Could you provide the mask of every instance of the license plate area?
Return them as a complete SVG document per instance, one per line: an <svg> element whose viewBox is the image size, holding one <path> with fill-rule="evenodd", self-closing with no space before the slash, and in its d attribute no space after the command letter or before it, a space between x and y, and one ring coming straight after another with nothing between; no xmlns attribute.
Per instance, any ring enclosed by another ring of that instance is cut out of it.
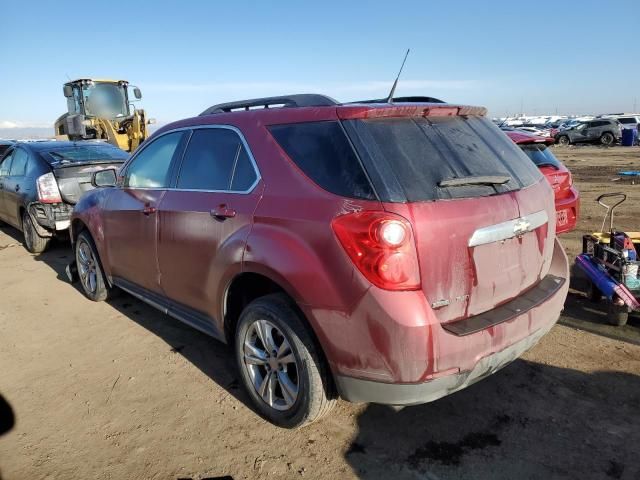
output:
<svg viewBox="0 0 640 480"><path fill-rule="evenodd" d="M568 210L564 209L557 212L556 213L557 225L560 226L564 226L568 224L569 215L568 214Z"/></svg>

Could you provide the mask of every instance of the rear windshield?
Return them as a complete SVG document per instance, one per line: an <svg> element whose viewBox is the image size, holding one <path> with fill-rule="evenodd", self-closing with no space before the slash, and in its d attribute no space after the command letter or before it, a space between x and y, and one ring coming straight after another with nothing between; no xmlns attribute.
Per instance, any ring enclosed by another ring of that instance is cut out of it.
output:
<svg viewBox="0 0 640 480"><path fill-rule="evenodd" d="M410 202L494 195L524 188L540 180L541 174L514 143L485 117L450 117L365 119L358 120L317 122L272 126L269 130L287 154L313 180L324 189L343 196L368 199L378 197L381 201L396 202Z"/></svg>
<svg viewBox="0 0 640 480"><path fill-rule="evenodd" d="M525 144L519 146L523 151L534 163L538 167L551 166L557 169L561 168L561 163L552 152L545 144Z"/></svg>
<svg viewBox="0 0 640 480"><path fill-rule="evenodd" d="M115 147L108 145L96 144L98 145L81 145L53 148L45 152L45 156L48 162L53 164L58 163L62 164L69 163L115 162L123 162L129 157L128 153Z"/></svg>
<svg viewBox="0 0 640 480"><path fill-rule="evenodd" d="M349 121L345 123L365 166L372 171L371 177L376 183L376 190L384 192L382 196L397 202L401 196L409 202L494 195L524 188L534 183L541 178L541 174L507 136L485 117L471 117L453 116L449 117L410 118L393 118ZM483 181L496 178L496 183Z"/></svg>

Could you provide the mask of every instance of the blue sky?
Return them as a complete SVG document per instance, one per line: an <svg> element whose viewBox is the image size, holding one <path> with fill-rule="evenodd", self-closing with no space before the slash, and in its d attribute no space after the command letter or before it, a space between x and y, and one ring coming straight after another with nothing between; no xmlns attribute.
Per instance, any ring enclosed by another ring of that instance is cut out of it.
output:
<svg viewBox="0 0 640 480"><path fill-rule="evenodd" d="M49 126L66 108L61 85L70 77L113 77L126 79L143 89L142 106L161 123L197 114L213 103L268 95L309 92L325 93L343 101L382 96L388 91L407 47L412 49L396 94L420 94L488 107L492 116L517 113L522 106L526 114L556 113L572 114L632 111L635 97L640 110L640 6L638 0L514 1L409 1L361 2L357 1L277 2L214 1L95 2L95 12L87 3L1 0L2 36L0 43L0 126Z"/></svg>

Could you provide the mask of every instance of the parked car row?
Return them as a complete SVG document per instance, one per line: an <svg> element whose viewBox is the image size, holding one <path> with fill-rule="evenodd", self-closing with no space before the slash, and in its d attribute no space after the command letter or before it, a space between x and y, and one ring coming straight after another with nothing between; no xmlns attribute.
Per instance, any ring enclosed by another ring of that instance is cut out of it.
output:
<svg viewBox="0 0 640 480"><path fill-rule="evenodd" d="M501 129L508 132L514 131L552 138L560 145L568 145L582 143L595 143L607 146L620 142L624 129L637 129L640 125L640 115L626 114L617 114L615 115L604 115L597 117L588 117L577 119L565 119L544 123L509 122L505 120L498 123Z"/></svg>
<svg viewBox="0 0 640 480"><path fill-rule="evenodd" d="M235 357L241 381L258 412L277 425L294 428L326 415L338 396L350 401L410 405L432 401L461 389L501 369L533 345L557 322L568 290L568 261L556 237L558 192L574 192L561 164L554 164L542 144L512 141L487 119L485 108L426 102L415 98L396 103L376 101L341 104L321 95L293 95L215 105L198 116L163 126L121 165L89 164L91 189L79 198L72 212L69 233L76 260L68 269L90 300L102 301L121 288L165 313L235 347ZM58 191L64 201L63 168L50 152L54 145L42 145L33 154L43 168L33 175L46 198Z"/></svg>

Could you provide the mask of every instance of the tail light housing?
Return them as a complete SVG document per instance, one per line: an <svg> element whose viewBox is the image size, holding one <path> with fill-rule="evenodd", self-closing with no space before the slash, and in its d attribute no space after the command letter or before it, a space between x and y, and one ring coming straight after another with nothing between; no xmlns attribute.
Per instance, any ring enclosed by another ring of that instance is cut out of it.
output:
<svg viewBox="0 0 640 480"><path fill-rule="evenodd" d="M340 243L352 261L361 273L372 283L378 287L388 290L416 290L420 288L420 274L417 253L410 223L401 216L381 211L363 211L337 216L332 222L332 227Z"/></svg>
<svg viewBox="0 0 640 480"><path fill-rule="evenodd" d="M36 182L39 201L42 203L61 203L62 201L61 196L55 176L51 172L38 177Z"/></svg>

